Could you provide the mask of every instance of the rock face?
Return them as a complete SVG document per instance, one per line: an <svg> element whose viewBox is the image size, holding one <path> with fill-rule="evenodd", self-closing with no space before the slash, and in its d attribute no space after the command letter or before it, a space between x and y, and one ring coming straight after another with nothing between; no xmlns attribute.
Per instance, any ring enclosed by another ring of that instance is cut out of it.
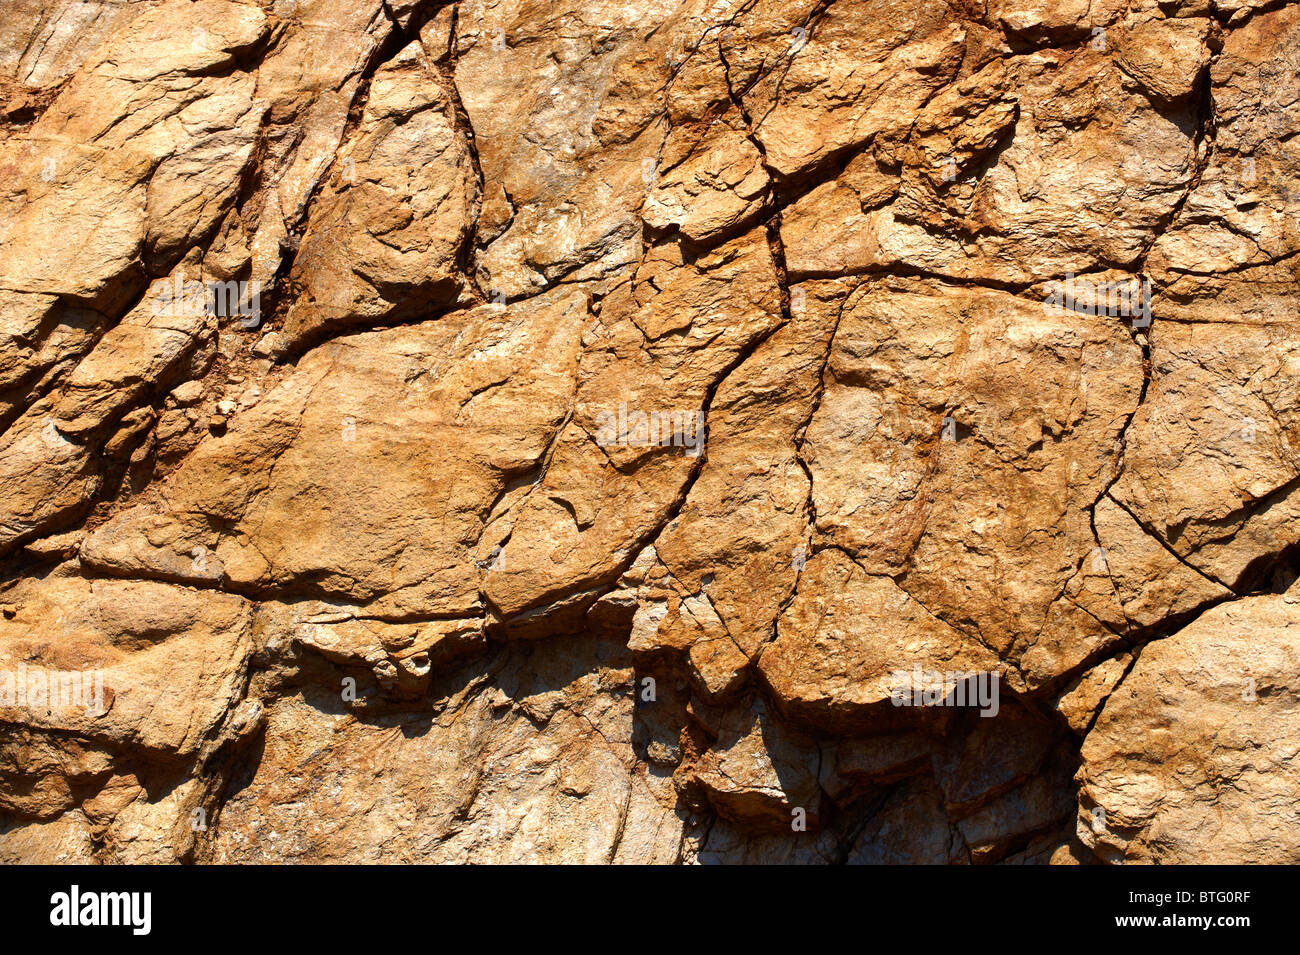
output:
<svg viewBox="0 0 1300 955"><path fill-rule="evenodd" d="M5 862L1300 863L1300 230L1300 5L1282 2L749 0L499 2L495 0L0 0L0 859Z"/></svg>

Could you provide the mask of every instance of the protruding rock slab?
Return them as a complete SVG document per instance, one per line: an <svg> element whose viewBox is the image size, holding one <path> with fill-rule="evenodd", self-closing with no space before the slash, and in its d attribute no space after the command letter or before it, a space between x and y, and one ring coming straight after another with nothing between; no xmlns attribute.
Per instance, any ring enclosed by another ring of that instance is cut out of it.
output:
<svg viewBox="0 0 1300 955"><path fill-rule="evenodd" d="M1143 647L1134 668L1111 695L1083 746L1079 782L1078 838L1105 861L1183 864L1294 864L1300 860L1300 605L1300 600L1289 595L1250 597L1212 609L1180 632Z"/></svg>
<svg viewBox="0 0 1300 955"><path fill-rule="evenodd" d="M589 317L584 293L566 291L511 307L488 306L431 323L340 339L310 352L282 385L198 448L152 501L122 512L88 539L81 554L87 564L113 572L267 590L295 588L359 603L385 598L372 612L473 615L480 606L479 587L485 573L475 549L493 506L508 484L537 468L572 406L580 334Z"/></svg>
<svg viewBox="0 0 1300 955"><path fill-rule="evenodd" d="M888 577L869 574L838 550L819 552L806 566L793 601L778 623L778 638L762 652L758 667L785 714L807 725L831 732L882 732L910 726L943 724L953 713L946 691L931 705L914 705L918 700L912 691L924 690L925 676L918 687L913 672L931 673L994 674L997 680L1004 666L993 652L933 616Z"/></svg>

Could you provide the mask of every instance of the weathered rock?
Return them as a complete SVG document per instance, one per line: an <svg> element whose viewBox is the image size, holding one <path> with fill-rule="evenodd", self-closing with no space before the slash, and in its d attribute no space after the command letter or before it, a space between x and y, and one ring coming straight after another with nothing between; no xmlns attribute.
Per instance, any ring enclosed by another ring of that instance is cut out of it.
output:
<svg viewBox="0 0 1300 955"><path fill-rule="evenodd" d="M822 401L809 427L805 452L812 477L818 537L851 553L869 573L896 576L901 587L937 618L1002 655L1031 687L1048 683L1114 642L1124 622L1109 582L1086 559L1097 547L1090 521L1090 509L1117 473L1120 433L1138 401L1142 383L1142 356L1118 320L1079 316L999 292L960 289L944 284L896 280L859 286L844 297Z"/></svg>
<svg viewBox="0 0 1300 955"><path fill-rule="evenodd" d="M1295 315L1296 276L1287 261L1300 247L1300 241L1290 217L1297 201L1293 175L1299 147L1289 135L1297 120L1299 82L1294 66L1300 59L1300 11L1289 7L1253 17L1225 37L1222 51L1208 70L1216 121L1214 149L1178 216L1151 250L1153 279L1168 290L1169 301L1161 314L1187 321L1287 322Z"/></svg>
<svg viewBox="0 0 1300 955"><path fill-rule="evenodd" d="M944 812L942 794L932 780L924 775L909 780L897 788L870 820L859 836L847 858L848 864L867 865L897 864L920 865L959 864L966 861L964 847Z"/></svg>
<svg viewBox="0 0 1300 955"><path fill-rule="evenodd" d="M25 730L3 742L3 806L27 816L46 818L68 809L117 766L140 761L175 765L194 757L240 702L246 680L245 667L252 650L250 609L243 599L145 581L88 581L77 577L53 575L42 580L23 581L5 592L6 609L0 624L0 718Z"/></svg>
<svg viewBox="0 0 1300 955"><path fill-rule="evenodd" d="M0 37L0 861L89 863L430 862L1091 864L1101 862L1297 861L1294 625L1300 617L1300 339L1296 338L1300 7L1266 0L989 0L985 4L902 0L556 0L7 0ZM99 704L49 699L57 686L103 688Z"/></svg>
<svg viewBox="0 0 1300 955"><path fill-rule="evenodd" d="M752 713L741 713L693 772L693 780L704 789L709 800L722 816L758 828L771 828L797 831L817 824L820 802L817 774L817 751L810 741L790 734L768 718L763 708L756 706Z"/></svg>
<svg viewBox="0 0 1300 955"><path fill-rule="evenodd" d="M468 146L456 125L454 102L417 41L389 61L372 79L369 98L354 138L347 142L336 161L336 178L318 198L288 281L303 289L286 316L283 343L289 349L338 326L426 316L430 310L454 303L463 283L458 275L461 251L469 237L476 187Z"/></svg>
<svg viewBox="0 0 1300 955"><path fill-rule="evenodd" d="M122 512L92 535L81 549L84 564L118 573L231 585L238 588L312 591L356 604L372 603L371 613L482 615L481 582L492 572L475 564L483 527L508 483L537 468L572 406L580 332L588 318L584 295L568 292L503 310L491 305L431 323L337 340L307 355L283 384L231 423L226 435L209 437L161 489L157 500Z"/></svg>
<svg viewBox="0 0 1300 955"><path fill-rule="evenodd" d="M665 609L641 650L670 646L687 650L689 665L699 687L709 698L721 697L741 684L745 668L774 633L777 616L791 595L807 556L808 500L810 485L798 451L800 432L810 418L834 324L832 311L825 303L796 306L791 322L774 333L719 388L710 407L708 457L678 514L657 539L656 552L668 577L663 587L642 589L642 601Z"/></svg>
<svg viewBox="0 0 1300 955"><path fill-rule="evenodd" d="M506 862L665 863L676 860L683 835L668 779L636 761L631 744L633 705L626 651L615 645L563 640L573 653L557 656L527 648L494 665L495 676L472 678L467 686L426 706L358 720L346 713L338 693L320 685L282 699L268 715L265 750L222 808L209 862L372 860L376 862ZM355 827L360 825L374 835L359 847Z"/></svg>
<svg viewBox="0 0 1300 955"><path fill-rule="evenodd" d="M785 712L794 719L830 731L886 731L924 723L942 722L948 711L940 706L913 706L911 672L915 666L923 671L988 674L1002 669L1000 660L990 650L936 618L887 577L871 575L837 549L814 555L802 574L794 600L778 624L778 637L759 658L759 670ZM900 703L902 689L907 688L906 703Z"/></svg>
<svg viewBox="0 0 1300 955"><path fill-rule="evenodd" d="M856 146L875 138L874 161L899 169L896 200L874 209L889 193L858 184L864 170L850 163L841 185L804 200L810 216L817 201L832 200L830 229L845 241L824 242L824 235L796 217L785 231L793 268L801 274L831 274L897 268L983 282L1025 284L1137 262L1193 181L1195 155L1193 102L1184 92L1205 57L1203 24L1177 40L1193 48L1177 60L1180 77L1159 73L1161 88L1182 102L1156 110L1145 94L1126 90L1125 74L1115 67L1116 48L1094 43L1073 52L1049 50L995 59L969 77L959 72L965 58L983 57L974 36L951 25L906 49L910 60L887 71L882 116L871 110L865 130L856 119L841 133L834 113L853 110L861 100L835 98L831 118L817 117L815 130L780 140L816 159L836 145ZM777 141L769 146L769 158L779 169L785 160ZM767 118L797 121L778 105ZM802 124L809 107L791 105ZM924 104L913 126L911 115Z"/></svg>
<svg viewBox="0 0 1300 955"><path fill-rule="evenodd" d="M1106 861L1290 864L1297 858L1296 827L1297 744L1296 739L1297 699L1300 689L1300 641L1295 596L1255 596L1212 609L1179 633L1143 647L1133 668L1111 695L1083 745L1080 774L1078 839Z"/></svg>
<svg viewBox="0 0 1300 955"><path fill-rule="evenodd" d="M677 245L650 252L632 282L605 297L598 319L585 331L574 414L559 438L544 477L512 514L500 572L490 578L484 594L503 618L547 609L561 594L590 591L612 583L644 545L662 530L707 454L707 420L718 385L740 361L782 322L776 274L765 236L755 231L688 264Z"/></svg>

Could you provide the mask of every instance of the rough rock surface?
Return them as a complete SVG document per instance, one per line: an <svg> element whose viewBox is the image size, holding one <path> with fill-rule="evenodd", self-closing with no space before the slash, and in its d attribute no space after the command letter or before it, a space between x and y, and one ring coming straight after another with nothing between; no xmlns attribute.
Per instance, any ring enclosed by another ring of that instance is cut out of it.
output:
<svg viewBox="0 0 1300 955"><path fill-rule="evenodd" d="M553 0L0 0L0 860L7 862L1300 863L1300 139L1300 4L1278 0Z"/></svg>

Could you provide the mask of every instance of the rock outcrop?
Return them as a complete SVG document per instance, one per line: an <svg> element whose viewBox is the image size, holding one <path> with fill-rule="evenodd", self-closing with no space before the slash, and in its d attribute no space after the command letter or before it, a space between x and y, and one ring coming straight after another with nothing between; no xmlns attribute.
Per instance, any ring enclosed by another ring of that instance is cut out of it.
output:
<svg viewBox="0 0 1300 955"><path fill-rule="evenodd" d="M1278 0L792 0L554 0L0 0L0 860L7 862L1300 863L1300 140L1300 4Z"/></svg>

